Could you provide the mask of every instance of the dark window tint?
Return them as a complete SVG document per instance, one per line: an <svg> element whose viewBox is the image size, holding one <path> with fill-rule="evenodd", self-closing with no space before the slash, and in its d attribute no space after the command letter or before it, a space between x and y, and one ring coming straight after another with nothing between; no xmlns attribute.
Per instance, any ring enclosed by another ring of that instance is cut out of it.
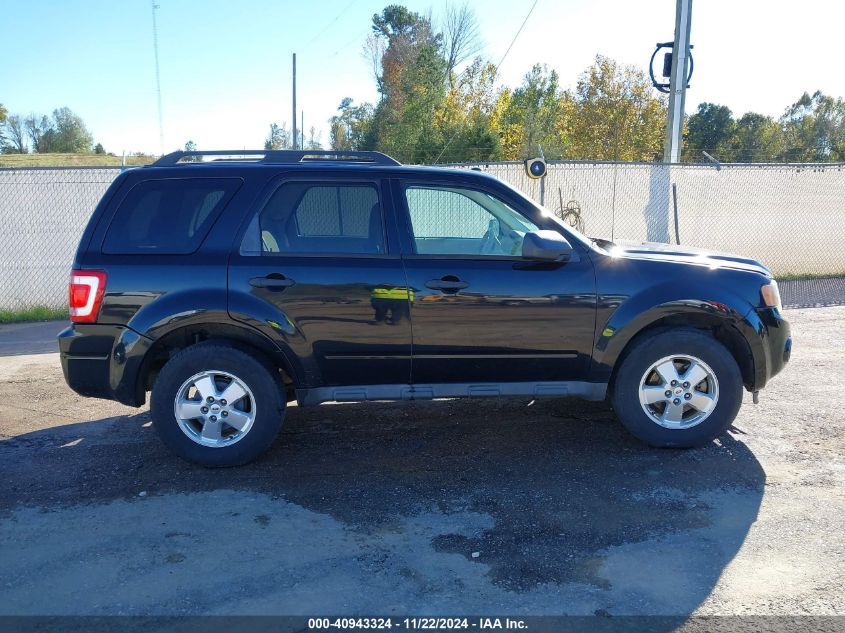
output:
<svg viewBox="0 0 845 633"><path fill-rule="evenodd" d="M364 184L287 183L278 188L247 231L241 251L247 253L370 254L386 253L381 207L376 186Z"/></svg>
<svg viewBox="0 0 845 633"><path fill-rule="evenodd" d="M111 222L103 244L103 252L109 254L187 254L195 251L207 234L220 212L242 182L238 179L217 179L195 178L144 181L134 186L120 204Z"/></svg>

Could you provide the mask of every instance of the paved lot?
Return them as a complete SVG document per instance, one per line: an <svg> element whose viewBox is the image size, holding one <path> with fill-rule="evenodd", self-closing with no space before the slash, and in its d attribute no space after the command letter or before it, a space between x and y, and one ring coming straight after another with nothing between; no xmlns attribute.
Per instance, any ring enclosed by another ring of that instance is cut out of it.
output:
<svg viewBox="0 0 845 633"><path fill-rule="evenodd" d="M405 404L348 404L289 410L285 428L270 454L251 466L233 470L203 470L173 458L156 439L146 411L77 397L64 386L56 354L0 357L0 559L0 614L183 614L187 613L396 614L845 614L845 539L841 536L845 508L845 347L830 340L845 318L845 307L789 311L796 340L792 363L753 407L748 396L733 431L714 445L694 451L649 450L626 435L603 405L569 401L488 400Z"/></svg>

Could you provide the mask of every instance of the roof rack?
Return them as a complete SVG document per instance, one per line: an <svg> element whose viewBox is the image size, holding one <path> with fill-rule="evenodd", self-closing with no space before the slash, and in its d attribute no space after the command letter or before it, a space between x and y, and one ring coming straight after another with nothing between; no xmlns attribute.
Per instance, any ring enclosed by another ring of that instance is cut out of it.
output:
<svg viewBox="0 0 845 633"><path fill-rule="evenodd" d="M255 162L266 164L295 164L307 162L332 161L375 165L394 166L402 165L397 161L384 153L373 151L341 151L319 150L213 150L209 151L177 151L163 156L151 165L156 166L170 166L181 164L186 157L223 156L235 161L250 160L242 157L256 157ZM214 160L227 160L225 157ZM184 164L192 164L190 161Z"/></svg>

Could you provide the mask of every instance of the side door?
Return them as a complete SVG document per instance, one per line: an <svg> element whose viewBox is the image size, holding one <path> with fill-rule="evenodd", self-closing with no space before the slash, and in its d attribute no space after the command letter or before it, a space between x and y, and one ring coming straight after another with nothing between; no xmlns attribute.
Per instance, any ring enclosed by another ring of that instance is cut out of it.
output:
<svg viewBox="0 0 845 633"><path fill-rule="evenodd" d="M411 341L407 286L399 251L395 221L389 212L389 193L380 177L347 175L324 172L287 174L273 183L248 222L241 244L229 260L229 311L232 318L249 323L277 341L288 354L303 387L311 388L335 385L372 385L410 381Z"/></svg>
<svg viewBox="0 0 845 633"><path fill-rule="evenodd" d="M595 325L596 296L593 266L583 244L574 244L573 258L565 263L530 261L520 255L524 233L540 229L562 230L553 220L509 192L481 184L466 185L464 181L422 182L395 180L394 191L405 247L404 264L413 299L411 305L414 342L412 380L415 385L434 383L499 383L580 381L586 378L591 357Z"/></svg>

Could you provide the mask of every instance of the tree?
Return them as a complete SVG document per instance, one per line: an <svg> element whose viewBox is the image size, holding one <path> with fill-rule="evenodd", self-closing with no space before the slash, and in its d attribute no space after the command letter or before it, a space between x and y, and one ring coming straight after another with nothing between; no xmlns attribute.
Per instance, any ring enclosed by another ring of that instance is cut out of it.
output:
<svg viewBox="0 0 845 633"><path fill-rule="evenodd" d="M47 153L53 151L54 132L50 121L46 115L39 115L32 113L24 119L24 129L31 145L33 151L37 153Z"/></svg>
<svg viewBox="0 0 845 633"><path fill-rule="evenodd" d="M495 85L497 74L495 66L479 57L456 79L447 95L443 108L439 111L434 123L440 131L438 136L446 139L445 145L435 160L446 162L496 160L501 158L502 152L499 135L493 124L493 117L498 95Z"/></svg>
<svg viewBox="0 0 845 633"><path fill-rule="evenodd" d="M197 147L193 140L188 140L184 146L184 152L197 152ZM188 156L184 158L184 162L202 162L202 157L198 155L194 155L192 156Z"/></svg>
<svg viewBox="0 0 845 633"><path fill-rule="evenodd" d="M457 66L476 55L480 51L482 46L478 22L474 12L468 3L457 6L447 4L442 28L443 46L445 61L445 67L450 86L454 88L455 81L454 72Z"/></svg>
<svg viewBox="0 0 845 633"><path fill-rule="evenodd" d="M571 129L571 141L567 151L568 158L637 161L652 161L661 155L665 129L666 115L664 99L654 97L651 83L644 72L632 66L620 67L614 60L598 55L593 65L584 72L578 82L574 99L574 116Z"/></svg>
<svg viewBox="0 0 845 633"><path fill-rule="evenodd" d="M784 149L784 139L783 132L779 124L771 117L756 113L748 112L737 121L731 138L729 151L733 161L747 163L773 161L782 156Z"/></svg>
<svg viewBox="0 0 845 633"><path fill-rule="evenodd" d="M503 92L499 98L496 120L505 158L509 160L516 160L536 155L539 145L542 149L547 158L561 158L569 142L567 128L571 112L571 96L560 90L557 72L537 63L524 78L522 84L511 92Z"/></svg>
<svg viewBox="0 0 845 633"><path fill-rule="evenodd" d="M5 152L7 147L7 141L5 133L5 126L8 114L8 112L4 105L0 102L0 151Z"/></svg>
<svg viewBox="0 0 845 633"><path fill-rule="evenodd" d="M339 114L330 118L329 146L333 150L357 150L362 148L373 118L374 111L372 105L368 103L355 106L352 99L347 97L342 100L338 108Z"/></svg>
<svg viewBox="0 0 845 633"><path fill-rule="evenodd" d="M730 109L726 106L706 102L699 104L696 112L690 116L688 123L688 130L684 145L684 155L689 160L697 161L704 160L702 152L706 151L718 159L727 161L732 159L731 146L736 129L736 125Z"/></svg>
<svg viewBox="0 0 845 633"><path fill-rule="evenodd" d="M265 141L264 146L264 150L276 150L287 149L291 147L291 133L287 128L285 123L283 122L282 127L272 122L270 125L270 133Z"/></svg>
<svg viewBox="0 0 845 633"><path fill-rule="evenodd" d="M98 142L94 147L94 153L98 155L102 155L106 154L105 150L102 144Z"/></svg>
<svg viewBox="0 0 845 633"><path fill-rule="evenodd" d="M398 5L392 5L373 16L372 35L380 41L384 51L380 60L380 71L377 81L382 98L376 109L363 144L365 148L383 150L407 162L424 162L432 160L442 147L442 140L431 134L431 124L445 97L445 61L441 53L442 36L433 32L429 19Z"/></svg>
<svg viewBox="0 0 845 633"><path fill-rule="evenodd" d="M93 138L81 118L66 107L61 107L53 111L51 119L45 115L31 114L24 119L22 124L23 130L32 147L33 151L40 153L87 153L92 151Z"/></svg>
<svg viewBox="0 0 845 633"><path fill-rule="evenodd" d="M89 153L92 149L93 139L84 122L81 118L66 107L62 107L53 111L51 126L54 134L52 141L52 151L66 153Z"/></svg>
<svg viewBox="0 0 845 633"><path fill-rule="evenodd" d="M2 151L6 153L27 153L26 134L23 118L17 114L12 114L7 117L4 125L3 134L4 139L3 144Z"/></svg>
<svg viewBox="0 0 845 633"><path fill-rule="evenodd" d="M787 160L797 162L822 161L838 161L845 160L845 101L827 96L817 90L812 96L805 92L799 100L788 108L780 120L784 132L786 149L783 157Z"/></svg>
<svg viewBox="0 0 845 633"><path fill-rule="evenodd" d="M311 125L308 138L303 149L312 150L316 150L323 149L322 144L320 138L321 135L317 131L315 127Z"/></svg>

